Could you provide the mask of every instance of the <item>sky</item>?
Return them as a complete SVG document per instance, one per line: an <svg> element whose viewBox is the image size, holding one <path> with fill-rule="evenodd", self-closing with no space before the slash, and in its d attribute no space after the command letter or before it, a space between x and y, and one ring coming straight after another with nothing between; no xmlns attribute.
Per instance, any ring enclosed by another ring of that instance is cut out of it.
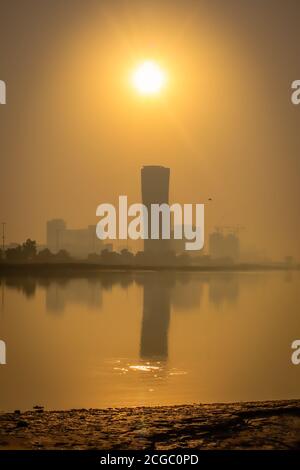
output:
<svg viewBox="0 0 300 470"><path fill-rule="evenodd" d="M140 202L140 168L148 163L171 167L170 202L205 203L206 234L216 226L239 224L245 227L240 236L245 250L256 250L277 259L291 254L300 260L299 179L300 175L299 136L300 107L291 104L291 82L300 78L299 2L295 0L282 1L268 0L163 1L37 0L2 0L0 7L0 78L7 84L7 104L0 107L0 220L6 222L6 242L20 242L29 237L45 244L47 219L64 218L69 227L80 228L97 222L96 207L103 202L117 203L119 195L128 195L129 202ZM161 94L149 99L142 97L132 88L129 78L132 69L146 58L157 61L168 74L168 82Z"/></svg>

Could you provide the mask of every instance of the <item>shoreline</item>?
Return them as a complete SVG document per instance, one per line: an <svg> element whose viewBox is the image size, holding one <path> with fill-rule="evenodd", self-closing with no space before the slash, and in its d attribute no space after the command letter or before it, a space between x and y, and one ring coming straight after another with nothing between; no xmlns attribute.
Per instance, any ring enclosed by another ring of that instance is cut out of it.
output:
<svg viewBox="0 0 300 470"><path fill-rule="evenodd" d="M216 265L197 266L173 265L108 265L84 262L54 263L2 263L0 265L0 274L8 274L21 273L30 274L72 272L94 273L99 272L187 272L253 272L286 271L290 272L295 271L300 271L300 266L272 265L250 264L237 264L220 266Z"/></svg>
<svg viewBox="0 0 300 470"><path fill-rule="evenodd" d="M41 406L29 411L1 412L0 417L0 450L52 450L172 450L179 449L234 450L279 449L300 450L300 399L255 402L179 405L128 408L86 409L74 409L59 411L46 411Z"/></svg>

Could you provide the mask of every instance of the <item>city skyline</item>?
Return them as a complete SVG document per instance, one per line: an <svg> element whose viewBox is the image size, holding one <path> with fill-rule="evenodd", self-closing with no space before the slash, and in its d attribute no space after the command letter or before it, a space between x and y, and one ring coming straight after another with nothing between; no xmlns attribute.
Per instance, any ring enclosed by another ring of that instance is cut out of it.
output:
<svg viewBox="0 0 300 470"><path fill-rule="evenodd" d="M186 220L181 218L181 226L175 225L179 223L174 214L172 219L170 211L169 218L169 239L164 239L162 234L164 223L162 213L158 213L158 239L152 239L152 224L157 222L156 218L152 221L152 205L159 207L167 206L171 209L169 202L169 189L171 168L156 165L146 166L141 167L141 202L148 215L143 214L142 219L146 218L143 224L150 235L143 241L143 253L151 255L167 255L169 251L180 255L186 251L187 241L185 229ZM115 238L102 239L96 235L97 231L96 225L90 225L85 229L69 229L63 219L53 219L47 222L46 246L53 255L64 249L69 254L76 258L85 258L92 254L99 254L104 250L118 250L117 246L125 242L127 251L129 249L128 236L124 240L124 233L119 240L117 234L119 230L115 227ZM233 230L226 235L223 234L222 227L217 227L209 236L209 240L204 251L204 246L196 251L200 254L209 254L212 259L231 259L233 263L238 261L240 256L240 241L234 227L223 227ZM136 239L131 246L132 251L139 252L139 244ZM108 206L116 212L114 207L105 202L103 214L107 214ZM175 238L175 231L181 233L181 240ZM128 218L127 209L128 204L126 196L126 213L122 217ZM197 233L192 229L193 236L197 239ZM105 217L105 226L107 223L107 217ZM201 233L204 227L200 229Z"/></svg>

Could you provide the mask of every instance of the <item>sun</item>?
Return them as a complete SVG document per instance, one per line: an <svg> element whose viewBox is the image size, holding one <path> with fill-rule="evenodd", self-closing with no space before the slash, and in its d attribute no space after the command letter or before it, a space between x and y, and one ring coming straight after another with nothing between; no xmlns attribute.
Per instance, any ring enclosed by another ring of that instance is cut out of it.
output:
<svg viewBox="0 0 300 470"><path fill-rule="evenodd" d="M157 63L151 60L147 60L137 66L132 75L132 82L134 87L140 94L145 95L151 95L159 93L166 83L167 78L165 73L160 67Z"/></svg>

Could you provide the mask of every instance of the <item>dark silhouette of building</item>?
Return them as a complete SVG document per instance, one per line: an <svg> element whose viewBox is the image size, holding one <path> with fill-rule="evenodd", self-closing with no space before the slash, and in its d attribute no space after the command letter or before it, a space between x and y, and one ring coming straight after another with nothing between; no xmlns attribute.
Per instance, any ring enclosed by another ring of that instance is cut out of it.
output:
<svg viewBox="0 0 300 470"><path fill-rule="evenodd" d="M52 253L56 253L61 249L62 241L63 234L66 229L66 224L64 220L60 219L55 219L47 221L47 225L46 230L47 236L46 243L47 247Z"/></svg>
<svg viewBox="0 0 300 470"><path fill-rule="evenodd" d="M96 237L96 228L94 225L90 225L85 229L71 229L67 228L65 221L61 219L54 219L47 222L47 247L52 253L56 253L61 250L65 250L72 256L80 258L84 258L91 253L100 253L105 248L109 248L103 243L104 242Z"/></svg>
<svg viewBox="0 0 300 470"><path fill-rule="evenodd" d="M169 185L170 169L162 166L144 166L141 171L142 202L147 207L148 213L148 239L144 240L144 251L156 253L169 251L170 240L163 240L161 234L161 216L160 219L160 231L158 240L151 239L151 204L158 204L169 203Z"/></svg>
<svg viewBox="0 0 300 470"><path fill-rule="evenodd" d="M239 258L240 248L240 244L238 236L234 233L225 234L218 230L217 230L209 235L209 249L210 255L213 260L229 260L232 262L237 262Z"/></svg>

